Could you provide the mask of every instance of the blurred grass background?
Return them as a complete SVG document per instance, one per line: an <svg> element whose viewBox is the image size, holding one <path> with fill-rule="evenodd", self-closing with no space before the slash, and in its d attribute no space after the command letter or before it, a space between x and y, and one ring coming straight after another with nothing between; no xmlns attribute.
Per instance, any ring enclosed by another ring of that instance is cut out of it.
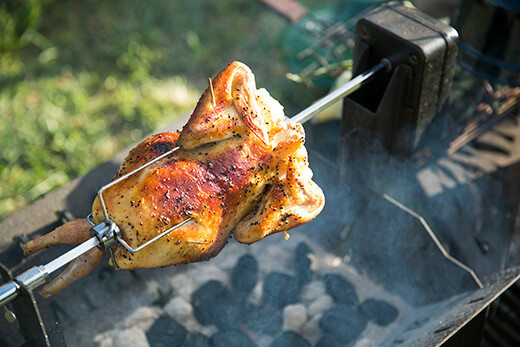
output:
<svg viewBox="0 0 520 347"><path fill-rule="evenodd" d="M290 115L310 104L318 96L318 92L287 80L284 76L288 72L280 47L280 35L287 26L285 21L254 0L237 0L143 1L137 0L115 1L85 0L5 0L0 3L0 220L90 170L116 153L179 116L192 110L207 82L207 77L213 76L232 60L242 60L255 71L258 86L265 87L286 107L286 113ZM309 7L320 2L308 0L300 2Z"/></svg>

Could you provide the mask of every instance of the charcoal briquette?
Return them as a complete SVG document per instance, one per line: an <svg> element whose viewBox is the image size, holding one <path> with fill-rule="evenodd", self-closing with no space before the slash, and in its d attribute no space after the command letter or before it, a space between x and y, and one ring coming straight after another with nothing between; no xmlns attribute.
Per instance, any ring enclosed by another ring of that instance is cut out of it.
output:
<svg viewBox="0 0 520 347"><path fill-rule="evenodd" d="M203 325L209 325L213 324L222 329L229 329L237 326L242 315L245 305L245 299L241 296L236 295L222 285L219 281L212 280L205 283L192 293L191 302L196 319Z"/></svg>
<svg viewBox="0 0 520 347"><path fill-rule="evenodd" d="M357 294L355 288L352 283L342 276L337 274L329 273L324 276L323 280L325 285L326 292L332 297L335 303L339 304L343 304L353 306L357 305L359 302Z"/></svg>
<svg viewBox="0 0 520 347"><path fill-rule="evenodd" d="M213 346L210 338L201 333L195 332L190 332L186 337L183 346L188 347L209 347Z"/></svg>
<svg viewBox="0 0 520 347"><path fill-rule="evenodd" d="M290 331L285 331L280 335L271 343L269 347L311 347L311 344L307 340L297 333Z"/></svg>
<svg viewBox="0 0 520 347"><path fill-rule="evenodd" d="M252 332L270 335L275 335L280 332L283 324L283 316L281 311L274 308L271 308L264 305L253 305L251 304L247 306L242 322L246 329Z"/></svg>
<svg viewBox="0 0 520 347"><path fill-rule="evenodd" d="M318 341L315 346L316 347L341 347L344 345L338 341L338 339L331 335L326 334L328 335L323 335Z"/></svg>
<svg viewBox="0 0 520 347"><path fill-rule="evenodd" d="M230 330L220 331L214 334L211 339L213 346L218 347L253 347L258 346L251 339L247 334L238 329L232 329Z"/></svg>
<svg viewBox="0 0 520 347"><path fill-rule="evenodd" d="M147 338L149 343L151 347L155 347L182 346L187 334L187 330L183 326L173 319L171 317L163 315L158 318L149 329L146 333Z"/></svg>
<svg viewBox="0 0 520 347"><path fill-rule="evenodd" d="M398 314L398 309L394 306L386 301L372 298L366 300L359 305L358 309L367 319L372 321L376 324L381 326L385 326L393 322L397 318Z"/></svg>
<svg viewBox="0 0 520 347"><path fill-rule="evenodd" d="M253 290L257 283L258 279L258 263L256 259L251 255L243 255L237 262L235 266L232 271L231 278L232 286L234 290L241 293L248 294Z"/></svg>
<svg viewBox="0 0 520 347"><path fill-rule="evenodd" d="M296 277L279 272L271 272L264 278L262 294L266 304L267 304L280 309L287 305L299 302L301 288L296 278Z"/></svg>
<svg viewBox="0 0 520 347"><path fill-rule="evenodd" d="M312 250L309 247L305 242L300 242L297 246L295 251L294 264L294 271L299 283L304 284L309 283L313 278L313 272L311 268L311 259L309 258L309 254L312 254Z"/></svg>
<svg viewBox="0 0 520 347"><path fill-rule="evenodd" d="M357 310L347 305L338 305L326 311L321 318L319 324L324 334L329 334L335 337L339 342L344 344L353 341L359 337L367 326L367 319Z"/></svg>

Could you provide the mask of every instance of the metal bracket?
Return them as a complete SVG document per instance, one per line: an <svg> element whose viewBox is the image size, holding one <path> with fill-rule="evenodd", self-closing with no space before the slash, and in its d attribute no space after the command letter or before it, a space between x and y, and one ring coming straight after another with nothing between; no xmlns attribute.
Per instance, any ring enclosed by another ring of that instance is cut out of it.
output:
<svg viewBox="0 0 520 347"><path fill-rule="evenodd" d="M431 18L417 10L408 8L397 2L392 2L383 5L365 15L356 25L356 39L353 74L355 76L385 56L392 62L392 72L371 82L369 86L344 99L343 133L348 133L354 129L362 129L372 134L382 142L390 153L401 156L410 156L418 147L426 129L436 116L437 111L449 96L456 60L458 35L455 29Z"/></svg>
<svg viewBox="0 0 520 347"><path fill-rule="evenodd" d="M96 237L99 242L98 247L103 252L112 247L116 243L116 238L119 240L121 233L119 227L111 220L109 220L93 226L90 230L91 236ZM92 224L91 220L91 216L90 214L88 218L87 216L88 221Z"/></svg>
<svg viewBox="0 0 520 347"><path fill-rule="evenodd" d="M12 312L5 306L6 308L18 322L21 334L26 342L24 345L35 346L51 346L50 342L37 305L30 288L28 288L22 283L16 283L18 295L12 302ZM10 282L13 278L9 270L0 263L0 274L4 283Z"/></svg>

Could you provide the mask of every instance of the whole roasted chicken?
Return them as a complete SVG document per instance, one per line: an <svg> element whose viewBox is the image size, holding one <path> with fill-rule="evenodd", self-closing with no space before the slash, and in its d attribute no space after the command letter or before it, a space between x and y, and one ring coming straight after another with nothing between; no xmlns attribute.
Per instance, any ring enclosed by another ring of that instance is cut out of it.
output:
<svg viewBox="0 0 520 347"><path fill-rule="evenodd" d="M190 218L188 223L139 251L132 254L119 244L114 247L114 266L124 269L149 268L183 264L208 259L218 254L232 233L237 241L248 244L254 243L271 234L288 230L309 221L319 214L324 205L324 195L316 183L312 181L312 172L308 165L303 126L285 119L282 106L263 89L256 89L254 75L246 65L233 61L218 75L203 94L189 120L181 132L162 133L150 137L131 150L114 177L118 178L177 146L178 150L106 190L103 194L110 219L118 225L123 239L134 249L174 225ZM88 240L91 226L86 219L78 219L67 223L53 231L24 245L25 254L29 254L51 245L62 243L75 244ZM68 268L41 290L42 295L49 296L57 293L74 281L90 273L103 259L103 251L93 249L71 263ZM97 198L92 207L93 222L100 223L104 218Z"/></svg>

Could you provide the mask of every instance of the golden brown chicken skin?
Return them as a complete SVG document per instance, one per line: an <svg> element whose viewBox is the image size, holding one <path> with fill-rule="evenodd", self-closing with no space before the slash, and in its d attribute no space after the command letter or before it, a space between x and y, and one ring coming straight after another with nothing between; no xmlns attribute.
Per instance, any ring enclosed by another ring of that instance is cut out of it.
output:
<svg viewBox="0 0 520 347"><path fill-rule="evenodd" d="M180 149L106 190L103 194L109 216L119 227L123 238L132 248L136 248L172 226L190 218L189 222L138 252L131 253L120 245L114 247L114 265L124 269L147 268L182 264L208 259L219 253L234 230L234 237L240 242L251 244L270 234L284 231L310 221L322 210L324 203L323 191L312 181L312 173L308 166L307 155L304 145L304 131L301 125L285 119L282 107L263 89L257 90L252 72L242 63L232 62L212 82L213 96L209 88L205 91L188 122L181 132L157 134L143 141L132 150L122 164L114 178L118 178L179 145ZM97 198L92 209L94 222L99 223L104 220ZM26 252L31 252L49 244L37 239L26 245ZM50 295L57 292L68 283L62 280L56 289L51 282L45 289ZM100 256L97 252L90 261L93 265ZM81 229L81 222L76 222L75 229ZM85 230L75 231L82 236Z"/></svg>

